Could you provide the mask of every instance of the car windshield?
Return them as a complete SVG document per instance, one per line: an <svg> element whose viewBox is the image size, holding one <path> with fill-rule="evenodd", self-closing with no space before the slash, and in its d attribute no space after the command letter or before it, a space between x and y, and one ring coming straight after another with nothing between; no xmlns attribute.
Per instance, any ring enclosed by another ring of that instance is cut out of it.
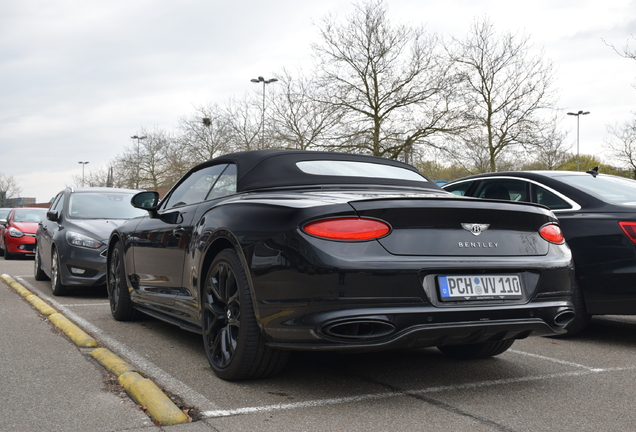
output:
<svg viewBox="0 0 636 432"><path fill-rule="evenodd" d="M413 171L399 167L373 163L349 161L319 160L314 160L310 161L303 161L295 163L299 169L307 174L331 176L360 177L406 180L410 181L429 182L426 178Z"/></svg>
<svg viewBox="0 0 636 432"><path fill-rule="evenodd" d="M13 222L21 223L25 222L38 223L42 221L46 215L47 210L45 209L39 210L27 209L14 210Z"/></svg>
<svg viewBox="0 0 636 432"><path fill-rule="evenodd" d="M606 175L600 175L596 177L590 175L586 176L567 176L559 177L560 180L595 197L600 200L613 204L632 205L636 205L636 181L628 178Z"/></svg>
<svg viewBox="0 0 636 432"><path fill-rule="evenodd" d="M69 205L69 217L83 219L127 219L148 214L145 210L134 208L130 203L133 194L128 193L110 192L83 192L71 194Z"/></svg>

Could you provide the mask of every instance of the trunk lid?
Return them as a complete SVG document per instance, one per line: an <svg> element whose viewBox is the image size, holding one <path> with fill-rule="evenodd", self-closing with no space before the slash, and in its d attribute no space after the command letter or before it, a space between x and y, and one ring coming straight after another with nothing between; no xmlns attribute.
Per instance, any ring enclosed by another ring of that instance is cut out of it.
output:
<svg viewBox="0 0 636 432"><path fill-rule="evenodd" d="M393 232L377 241L390 253L396 255L429 256L532 256L547 255L550 244L541 237L538 231L544 224L557 221L552 213L542 207L530 204L454 197L444 198L390 198L367 200L355 200L348 202L357 212L359 216L383 220L391 225Z"/></svg>

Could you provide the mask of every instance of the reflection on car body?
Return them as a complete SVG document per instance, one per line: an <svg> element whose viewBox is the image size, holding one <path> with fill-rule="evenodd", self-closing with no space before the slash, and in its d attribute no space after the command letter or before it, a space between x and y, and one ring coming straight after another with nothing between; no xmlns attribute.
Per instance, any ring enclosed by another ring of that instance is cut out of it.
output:
<svg viewBox="0 0 636 432"><path fill-rule="evenodd" d="M226 380L251 379L273 375L282 369L290 350L324 350L363 351L436 346L446 354L463 358L483 358L503 353L517 339L533 335L558 335L572 318L571 287L572 261L553 214L543 206L459 198L440 189L408 164L376 157L307 151L266 150L225 155L192 168L159 203L156 192L141 192L131 199L134 206L148 211L145 217L130 220L115 228L109 240L107 274L111 312L116 320L131 320L141 312L202 334L208 360L217 375ZM460 276L469 281L454 291ZM441 284L446 282L451 295L445 297ZM494 247L471 247L478 242Z"/></svg>

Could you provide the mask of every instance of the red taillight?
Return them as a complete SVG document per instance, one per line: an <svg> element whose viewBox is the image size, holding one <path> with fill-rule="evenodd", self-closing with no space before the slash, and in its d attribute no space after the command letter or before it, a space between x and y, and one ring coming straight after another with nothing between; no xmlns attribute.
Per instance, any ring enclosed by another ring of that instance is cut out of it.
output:
<svg viewBox="0 0 636 432"><path fill-rule="evenodd" d="M555 224L546 224L540 228L539 233L544 239L552 243L559 244L564 243L564 237L559 225Z"/></svg>
<svg viewBox="0 0 636 432"><path fill-rule="evenodd" d="M392 228L386 223L378 220L358 218L336 218L317 221L309 223L302 228L307 233L319 237L333 240L354 241L370 240L381 237L389 233Z"/></svg>
<svg viewBox="0 0 636 432"><path fill-rule="evenodd" d="M636 243L636 222L619 222L619 225L625 233L633 243Z"/></svg>

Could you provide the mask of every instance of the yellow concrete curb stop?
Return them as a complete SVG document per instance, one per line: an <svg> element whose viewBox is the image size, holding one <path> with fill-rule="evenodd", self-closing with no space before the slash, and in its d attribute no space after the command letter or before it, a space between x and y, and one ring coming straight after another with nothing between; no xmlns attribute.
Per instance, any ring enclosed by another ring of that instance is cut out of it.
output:
<svg viewBox="0 0 636 432"><path fill-rule="evenodd" d="M105 348L97 348L91 351L90 355L110 371L118 377L124 373L131 371L135 371L132 365L122 359L113 353L109 350Z"/></svg>
<svg viewBox="0 0 636 432"><path fill-rule="evenodd" d="M9 285L13 288L21 295L24 297L26 297L32 294L30 291L16 281L10 276L6 274L2 274L0 277L1 278Z"/></svg>
<svg viewBox="0 0 636 432"><path fill-rule="evenodd" d="M155 383L133 370L133 366L105 348L95 348L89 354L110 371L117 376L120 383L131 397L139 404L144 407L150 417L166 426L190 422L189 417L181 410L174 403ZM8 275L3 273L0 278L26 299L35 308L44 315L48 315L48 319L79 347L86 347L90 348L98 346L98 342L73 323Z"/></svg>
<svg viewBox="0 0 636 432"><path fill-rule="evenodd" d="M148 414L154 419L166 426L185 423L189 421L188 416L174 404L174 403L155 383L148 379L144 378L136 372L125 372L117 378L119 382L130 396L139 404L146 407Z"/></svg>
<svg viewBox="0 0 636 432"><path fill-rule="evenodd" d="M57 312L57 311L34 294L29 295L24 298L30 303L40 312L44 315L51 315Z"/></svg>
<svg viewBox="0 0 636 432"><path fill-rule="evenodd" d="M49 320L58 328L64 332L77 346L84 347L94 347L98 346L97 341L86 333L65 317L58 313L54 313L49 316Z"/></svg>
<svg viewBox="0 0 636 432"><path fill-rule="evenodd" d="M116 355L106 348L96 348L89 354L101 364L118 377L119 382L130 396L139 404L146 407L147 413L155 420L166 426L190 422L188 416L174 404L174 402L153 382L143 377L132 368L134 367Z"/></svg>

